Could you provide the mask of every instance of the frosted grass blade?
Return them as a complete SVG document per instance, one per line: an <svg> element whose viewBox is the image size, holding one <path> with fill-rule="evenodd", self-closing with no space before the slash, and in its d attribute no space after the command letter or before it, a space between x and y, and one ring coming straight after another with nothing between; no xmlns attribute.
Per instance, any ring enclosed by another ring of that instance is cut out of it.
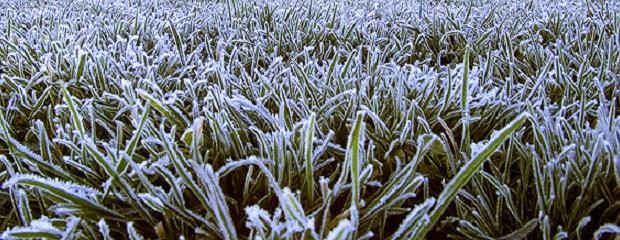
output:
<svg viewBox="0 0 620 240"><path fill-rule="evenodd" d="M523 124L530 116L528 113L522 113L500 130L483 146L481 150L474 155L471 160L467 162L451 180L445 185L444 190L440 193L435 206L429 215L431 220L428 223L423 225L419 235L415 238L419 239L423 238L425 235L439 219L456 196L459 190L468 183L472 176L479 170L482 165L497 149L510 135L520 128Z"/></svg>

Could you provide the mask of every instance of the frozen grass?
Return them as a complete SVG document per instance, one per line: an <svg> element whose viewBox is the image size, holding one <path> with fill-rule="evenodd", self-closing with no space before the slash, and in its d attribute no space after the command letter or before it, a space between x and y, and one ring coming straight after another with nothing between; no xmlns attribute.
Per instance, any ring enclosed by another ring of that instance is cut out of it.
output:
<svg viewBox="0 0 620 240"><path fill-rule="evenodd" d="M620 231L620 17L619 1L580 0L484 1L410 1L404 0L342 1L230 0L226 1L0 0L0 207L0 238L97 239L405 239L573 239L614 238Z"/></svg>

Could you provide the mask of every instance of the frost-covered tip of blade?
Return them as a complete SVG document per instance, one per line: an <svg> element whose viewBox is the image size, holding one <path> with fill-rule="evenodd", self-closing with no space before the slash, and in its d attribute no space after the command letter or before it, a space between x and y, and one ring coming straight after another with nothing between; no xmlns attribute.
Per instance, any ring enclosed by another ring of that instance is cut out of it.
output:
<svg viewBox="0 0 620 240"><path fill-rule="evenodd" d="M31 222L30 226L26 227L16 227L12 229L7 230L0 235L0 239L57 239L61 239L64 233L63 231L53 226L50 220L45 217L40 218Z"/></svg>
<svg viewBox="0 0 620 240"><path fill-rule="evenodd" d="M97 225L99 232L103 237L104 240L108 240L111 239L110 236L110 230L108 225L104 219L100 219L97 223Z"/></svg>
<svg viewBox="0 0 620 240"><path fill-rule="evenodd" d="M355 229L352 224L348 219L344 219L344 220L339 221L338 225L329 232L326 239L329 240L344 240L349 239L350 236Z"/></svg>
<svg viewBox="0 0 620 240"><path fill-rule="evenodd" d="M601 239L606 235L614 235L619 236L620 234L620 226L615 224L609 223L600 227L594 234L594 239L598 240Z"/></svg>
<svg viewBox="0 0 620 240"><path fill-rule="evenodd" d="M251 205L253 206L249 206L244 209L245 212L247 217L247 221L246 226L259 227L264 227L263 222L268 222L271 217L269 213L265 210L261 208L257 205Z"/></svg>
<svg viewBox="0 0 620 240"><path fill-rule="evenodd" d="M134 222L128 222L127 225L127 230L128 236L130 240L142 240L144 239L137 231L133 226L134 224Z"/></svg>
<svg viewBox="0 0 620 240"><path fill-rule="evenodd" d="M272 231L280 231L281 227L276 226L272 223L270 214L265 210L261 208L257 205L253 205L245 208L244 210L247 216L246 227L251 230L258 234L261 239L267 239L267 232Z"/></svg>
<svg viewBox="0 0 620 240"><path fill-rule="evenodd" d="M303 208L299 201L288 187L283 189L281 195L279 196L280 206L284 212L286 219L287 219L288 229L295 232L299 232L304 231L309 224L310 220L307 218Z"/></svg>
<svg viewBox="0 0 620 240"><path fill-rule="evenodd" d="M19 174L9 179L3 183L2 188L6 189L13 186L18 185L38 186L38 184L44 184L65 191L78 196L92 200L95 200L97 196L102 195L99 191L93 188L88 187L72 183L65 182L57 179L44 178L36 175L28 174Z"/></svg>
<svg viewBox="0 0 620 240"><path fill-rule="evenodd" d="M412 237L417 238L421 237L420 232L424 226L430 222L430 218L428 214L429 210L434 206L435 202L435 198L429 198L422 203L416 206L405 218L401 223L398 228L392 236L391 239L395 240L398 239L411 239Z"/></svg>

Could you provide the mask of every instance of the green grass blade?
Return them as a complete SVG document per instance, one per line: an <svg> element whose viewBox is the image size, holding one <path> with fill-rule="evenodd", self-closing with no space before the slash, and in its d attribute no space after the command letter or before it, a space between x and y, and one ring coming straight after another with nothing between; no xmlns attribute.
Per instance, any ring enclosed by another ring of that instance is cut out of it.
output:
<svg viewBox="0 0 620 240"><path fill-rule="evenodd" d="M462 82L461 97L462 125L462 129L461 150L467 154L469 154L470 137L469 122L470 121L468 99L469 91L468 87L469 83L470 53L469 46L466 46L465 55L464 54L463 65L464 69Z"/></svg>
<svg viewBox="0 0 620 240"><path fill-rule="evenodd" d="M94 189L76 184L63 182L57 180L44 178L32 175L18 175L13 177L3 184L2 188L6 188L17 185L29 186L37 188L43 191L54 199L59 199L67 203L73 204L82 208L85 213L90 213L112 217L116 219L123 219L122 215L98 203L92 196L102 195L101 193Z"/></svg>
<svg viewBox="0 0 620 240"><path fill-rule="evenodd" d="M66 84L61 84L61 90L65 103L68 105L71 115L73 127L77 130L80 136L80 137L84 137L84 131L85 133L83 126L82 116L78 111L70 93L68 91L65 85Z"/></svg>
<svg viewBox="0 0 620 240"><path fill-rule="evenodd" d="M477 173L482 165L499 147L510 135L520 128L529 117L529 113L522 113L507 125L496 133L482 148L479 152L474 155L470 161L468 161L450 181L449 183L445 185L444 189L439 196L435 207L430 214L430 221L424 225L420 235L417 236L416 239L422 239L426 234L435 224L440 218L452 201L457 195L458 191L464 187L475 173Z"/></svg>
<svg viewBox="0 0 620 240"><path fill-rule="evenodd" d="M314 136L315 121L316 115L312 113L307 123L306 131L305 136L304 154L305 166L305 179L306 183L305 186L305 196L307 203L311 204L314 200L314 164L312 155Z"/></svg>
<svg viewBox="0 0 620 240"><path fill-rule="evenodd" d="M0 235L0 239L41 239L60 240L63 235L63 231L53 226L51 222L46 218L41 218L33 221L32 225L27 227L16 227L12 229L7 230Z"/></svg>

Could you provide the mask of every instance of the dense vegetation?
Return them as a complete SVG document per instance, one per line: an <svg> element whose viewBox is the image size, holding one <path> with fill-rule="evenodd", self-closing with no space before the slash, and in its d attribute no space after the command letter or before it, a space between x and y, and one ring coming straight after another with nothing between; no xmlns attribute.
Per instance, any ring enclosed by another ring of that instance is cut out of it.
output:
<svg viewBox="0 0 620 240"><path fill-rule="evenodd" d="M519 239L575 239L612 238L620 232L620 1L569 0L485 1L376 0L368 1L302 0L138 1L104 0L0 0L0 213L0 238L97 239L363 239Z"/></svg>

